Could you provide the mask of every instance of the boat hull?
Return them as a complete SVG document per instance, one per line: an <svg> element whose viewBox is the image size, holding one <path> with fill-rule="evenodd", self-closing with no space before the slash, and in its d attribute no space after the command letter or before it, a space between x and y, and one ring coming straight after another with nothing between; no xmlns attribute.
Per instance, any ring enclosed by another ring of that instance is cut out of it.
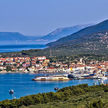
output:
<svg viewBox="0 0 108 108"><path fill-rule="evenodd" d="M69 81L70 79L66 77L53 77L49 78L51 77L47 78L48 77L43 78L39 77L41 78L34 78L33 81Z"/></svg>

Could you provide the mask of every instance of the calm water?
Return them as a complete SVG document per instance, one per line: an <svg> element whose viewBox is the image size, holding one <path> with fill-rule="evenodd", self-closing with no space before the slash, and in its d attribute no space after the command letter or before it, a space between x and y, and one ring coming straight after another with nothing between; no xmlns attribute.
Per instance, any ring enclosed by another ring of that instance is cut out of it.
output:
<svg viewBox="0 0 108 108"><path fill-rule="evenodd" d="M66 82L36 82L31 80L37 75L33 74L0 74L0 101L3 100L8 99L12 99L12 98L9 94L9 90L12 89L14 89L15 92L14 95L16 98L20 98L21 96L25 96L27 95L39 93L46 92L54 91L54 88L57 87L61 88L69 86L76 85L84 83L86 83L90 85L93 85L94 82L96 82L96 80L92 80L88 79L84 80L73 80Z"/></svg>
<svg viewBox="0 0 108 108"><path fill-rule="evenodd" d="M47 47L44 45L30 44L27 45L0 45L0 52L15 52L24 50L35 49L42 49Z"/></svg>

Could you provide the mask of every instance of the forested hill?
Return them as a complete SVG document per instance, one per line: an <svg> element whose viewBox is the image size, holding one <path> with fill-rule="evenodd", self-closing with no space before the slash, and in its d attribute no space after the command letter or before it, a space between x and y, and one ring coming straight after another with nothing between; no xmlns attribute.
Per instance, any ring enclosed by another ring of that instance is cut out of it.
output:
<svg viewBox="0 0 108 108"><path fill-rule="evenodd" d="M65 44L59 45L57 46L53 46L42 50L36 50L22 51L22 53L23 53L30 56L44 56L42 55L47 56L66 56L81 55L86 55L84 54L88 55L86 54L93 55L91 54L96 55L100 55L104 56L103 55L107 56L108 54L108 31L103 31L105 32L92 33L94 34L87 35L80 38L74 39Z"/></svg>
<svg viewBox="0 0 108 108"><path fill-rule="evenodd" d="M104 55L108 55L108 20L106 20L102 22L93 26L88 27L79 31L80 32L75 33L72 35L68 36L64 38L62 38L55 42L48 44L49 46L50 47L41 51L38 51L34 54L39 55L43 55L41 54L45 55L58 56L67 56L83 54L87 54Z"/></svg>
<svg viewBox="0 0 108 108"><path fill-rule="evenodd" d="M85 28L73 34L60 39L54 42L47 44L49 46L56 46L56 48L59 44L60 47L65 44L65 45L69 45L70 47L70 43L71 44L73 40L78 39L82 39L80 38L86 37L86 38L90 36L88 35L91 35L95 33L108 31L108 20L106 20L98 24Z"/></svg>
<svg viewBox="0 0 108 108"><path fill-rule="evenodd" d="M88 54L103 55L108 55L108 31L104 31L106 32L100 32L91 34L80 38L69 41L68 43L53 47L50 47L41 51L42 54L46 54L48 55L51 49L51 56L68 56L75 55L84 54ZM35 53L38 54L39 54L39 52Z"/></svg>
<svg viewBox="0 0 108 108"><path fill-rule="evenodd" d="M55 92L44 93L40 93L35 95L32 95L19 98L21 99L5 100L0 102L0 108L108 108L108 86L101 85L91 86L86 85L88 84L84 84L82 85L72 86L63 88Z"/></svg>
<svg viewBox="0 0 108 108"><path fill-rule="evenodd" d="M30 56L44 56L42 55L47 56L65 56L80 55L89 54L100 55L104 56L102 55L108 55L108 20L106 20L102 22L93 26L88 27L79 31L80 32L75 33L72 35L68 36L64 38L62 38L57 41L53 43L48 44L49 46L48 48L41 50L36 50L22 51L21 54L24 54Z"/></svg>

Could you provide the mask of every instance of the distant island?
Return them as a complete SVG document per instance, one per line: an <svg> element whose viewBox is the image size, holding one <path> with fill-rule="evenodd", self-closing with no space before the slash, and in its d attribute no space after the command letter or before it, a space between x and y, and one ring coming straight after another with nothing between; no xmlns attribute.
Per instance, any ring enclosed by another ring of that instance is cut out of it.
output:
<svg viewBox="0 0 108 108"><path fill-rule="evenodd" d="M24 35L18 32L0 32L0 45L6 45L11 44L9 45L16 44L14 45L29 44L47 44L47 43L55 41L61 38L74 33L86 27L90 26L90 24L87 24L83 25L78 25L70 27L59 28L55 30L50 33L46 34L48 35L38 36L34 36Z"/></svg>

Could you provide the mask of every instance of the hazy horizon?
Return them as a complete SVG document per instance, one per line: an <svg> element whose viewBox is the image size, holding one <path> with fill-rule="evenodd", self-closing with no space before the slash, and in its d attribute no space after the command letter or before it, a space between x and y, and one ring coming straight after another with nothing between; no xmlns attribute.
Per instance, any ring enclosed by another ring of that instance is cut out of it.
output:
<svg viewBox="0 0 108 108"><path fill-rule="evenodd" d="M83 0L52 0L54 1L48 0L44 0L46 1L40 0L17 0L19 1L13 0L0 0L0 32L18 32L25 35L36 36L42 36L47 34L58 28L65 27L69 27L82 24L88 24L100 22L107 19L108 17L108 15L106 15L107 9L108 11L108 5L107 7L108 1L106 0L101 0L103 1L95 0L96 1L92 0L91 1L85 0L81 1Z"/></svg>

